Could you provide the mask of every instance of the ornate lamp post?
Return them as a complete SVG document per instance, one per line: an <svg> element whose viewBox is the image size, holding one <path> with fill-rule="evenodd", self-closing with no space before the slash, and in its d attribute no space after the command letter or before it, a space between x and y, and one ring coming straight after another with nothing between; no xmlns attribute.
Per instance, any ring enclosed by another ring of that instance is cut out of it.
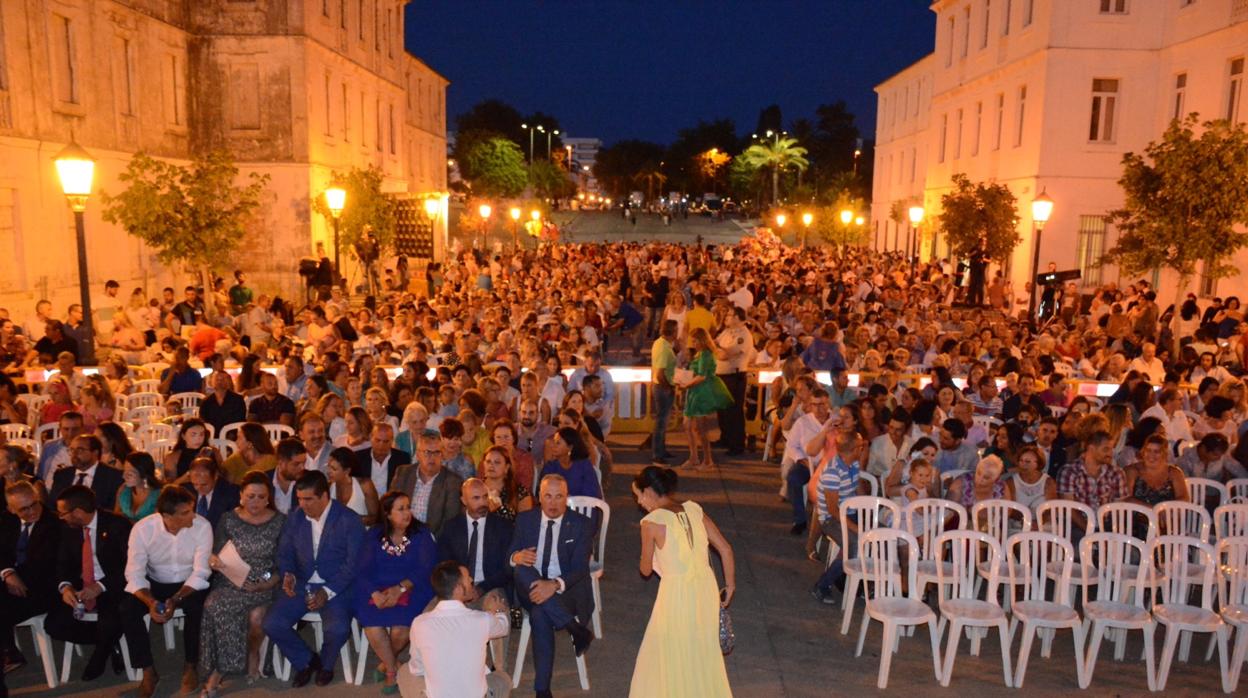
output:
<svg viewBox="0 0 1248 698"><path fill-rule="evenodd" d="M812 213L808 212L802 213L801 221L803 225L803 232L801 244L803 248L807 245L808 234L809 228L812 223L814 218Z"/></svg>
<svg viewBox="0 0 1248 698"><path fill-rule="evenodd" d="M513 207L508 211L513 223L513 249L518 251L519 247L518 238L518 221L521 215L521 209L517 207Z"/></svg>
<svg viewBox="0 0 1248 698"><path fill-rule="evenodd" d="M334 183L324 191L325 202L332 215L334 240L333 239L335 276L341 279L339 233L339 223L341 214L345 206L346 190L338 184Z"/></svg>
<svg viewBox="0 0 1248 698"><path fill-rule="evenodd" d="M918 228L922 221L925 213L924 208L917 204L910 207L908 211L909 217L911 224L911 230L909 250L911 258L911 275L913 276L916 266L917 260Z"/></svg>
<svg viewBox="0 0 1248 698"><path fill-rule="evenodd" d="M487 228L489 219L492 213L492 207L488 204L483 203L479 206L478 211L480 218L480 235L482 248L488 245L488 228Z"/></svg>
<svg viewBox="0 0 1248 698"><path fill-rule="evenodd" d="M1031 205L1034 231L1033 255L1031 271L1032 276L1031 285L1031 292L1029 296L1028 317L1034 319L1038 286L1038 269L1040 254L1040 245L1042 231L1051 215L1054 204L1053 200L1047 196L1046 190L1042 189L1041 193L1033 200Z"/></svg>
<svg viewBox="0 0 1248 698"><path fill-rule="evenodd" d="M78 271L80 290L80 300L83 312L83 341L86 345L79 348L85 354L79 357L81 363L85 365L95 364L94 347L94 333L87 262L84 213L87 201L91 193L95 163L91 155L70 138L71 142L53 159L63 191L74 214L76 233Z"/></svg>

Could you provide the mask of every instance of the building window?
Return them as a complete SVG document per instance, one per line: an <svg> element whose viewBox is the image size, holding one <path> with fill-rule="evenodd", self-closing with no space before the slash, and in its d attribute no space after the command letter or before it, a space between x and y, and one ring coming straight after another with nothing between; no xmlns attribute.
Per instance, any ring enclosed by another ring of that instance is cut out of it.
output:
<svg viewBox="0 0 1248 698"><path fill-rule="evenodd" d="M358 32L358 38L362 43L365 39L365 19L366 13L365 4L365 0L357 0Z"/></svg>
<svg viewBox="0 0 1248 698"><path fill-rule="evenodd" d="M1226 120L1233 124L1238 123L1240 112L1239 107L1242 100L1244 65L1245 59L1242 57L1231 60L1230 65L1230 72L1227 95L1227 105L1225 113Z"/></svg>
<svg viewBox="0 0 1248 698"><path fill-rule="evenodd" d="M133 44L128 38L118 37L118 63L117 67L118 73L116 80L119 91L119 107L122 115L134 115L134 55Z"/></svg>
<svg viewBox="0 0 1248 698"><path fill-rule="evenodd" d="M1025 109L1027 93L1027 89L1025 85L1019 87L1018 96L1018 105L1016 131L1014 146L1018 147L1022 145L1025 122Z"/></svg>
<svg viewBox="0 0 1248 698"><path fill-rule="evenodd" d="M339 8L340 28L345 30L347 27L347 11L346 4L347 0L339 0Z"/></svg>
<svg viewBox="0 0 1248 698"><path fill-rule="evenodd" d="M1023 0L1023 8L1022 27L1026 28L1031 25L1034 19L1034 0Z"/></svg>
<svg viewBox="0 0 1248 698"><path fill-rule="evenodd" d="M913 116L918 117L921 103L922 87L922 81L916 86L916 96L913 113Z"/></svg>
<svg viewBox="0 0 1248 698"><path fill-rule="evenodd" d="M996 151L1001 148L1004 121L1005 95L1001 93L997 95L996 106L996 115L993 145L992 150Z"/></svg>
<svg viewBox="0 0 1248 698"><path fill-rule="evenodd" d="M917 157L917 148L912 148L911 153L910 182L914 183L916 180L917 169L916 165Z"/></svg>
<svg viewBox="0 0 1248 698"><path fill-rule="evenodd" d="M4 30L3 13L0 13L0 91L4 91L8 89L7 67L7 62L5 52L5 37Z"/></svg>
<svg viewBox="0 0 1248 698"><path fill-rule="evenodd" d="M1198 293L1202 297L1213 297L1217 295L1217 278L1212 277L1209 273L1209 270L1212 265L1210 261L1206 260L1201 265L1199 289Z"/></svg>
<svg viewBox="0 0 1248 698"><path fill-rule="evenodd" d="M1002 35L1004 36L1010 34L1010 29L1012 10L1012 6L1013 0L1005 0L1002 28Z"/></svg>
<svg viewBox="0 0 1248 698"><path fill-rule="evenodd" d="M393 104L388 104L388 111L389 143L389 150L392 155L396 154L396 135L394 115L394 108Z"/></svg>
<svg viewBox="0 0 1248 698"><path fill-rule="evenodd" d="M981 49L987 48L990 34L991 12L991 0L984 0L983 11L983 28L980 45Z"/></svg>
<svg viewBox="0 0 1248 698"><path fill-rule="evenodd" d="M983 105L982 101L976 103L974 134L971 146L971 156L977 156L979 152L980 142L982 129Z"/></svg>
<svg viewBox="0 0 1248 698"><path fill-rule="evenodd" d="M375 0L374 7L374 47L375 51L380 51L382 37L380 25L380 0Z"/></svg>
<svg viewBox="0 0 1248 698"><path fill-rule="evenodd" d="M1112 143L1114 139L1114 128L1115 110L1119 83L1118 79L1093 79L1089 142Z"/></svg>
<svg viewBox="0 0 1248 698"><path fill-rule="evenodd" d="M166 112L169 122L174 125L184 125L184 110L183 105L185 86L181 73L181 66L177 55L169 55L166 64L168 73L165 82L167 87L166 104Z"/></svg>
<svg viewBox="0 0 1248 698"><path fill-rule="evenodd" d="M1100 0L1100 14L1128 14L1128 9L1127 0Z"/></svg>
<svg viewBox="0 0 1248 698"><path fill-rule="evenodd" d="M1106 217L1098 215L1081 215L1077 241L1076 259L1081 275L1081 283L1085 286L1099 286L1101 282L1101 269L1099 262L1104 253L1104 249L1106 229Z"/></svg>
<svg viewBox="0 0 1248 698"><path fill-rule="evenodd" d="M971 28L971 8L969 5L964 8L963 15L964 23L963 40L961 50L961 58L967 58L969 51Z"/></svg>
<svg viewBox="0 0 1248 698"><path fill-rule="evenodd" d="M393 13L393 9L387 9L383 26L383 32L385 36L385 43L388 57L393 57L393 44L392 37L390 33L391 22Z"/></svg>
<svg viewBox="0 0 1248 698"><path fill-rule="evenodd" d="M946 156L947 137L948 127L948 115L944 113L941 117L941 128L939 138L938 162L942 163L945 162Z"/></svg>
<svg viewBox="0 0 1248 698"><path fill-rule="evenodd" d="M324 133L327 135L332 135L332 127L331 110L332 106L331 91L331 76L329 72L326 72L324 78Z"/></svg>
<svg viewBox="0 0 1248 698"><path fill-rule="evenodd" d="M963 128L963 109L958 109L957 111L955 141L955 148L954 159L960 159L962 152Z"/></svg>
<svg viewBox="0 0 1248 698"><path fill-rule="evenodd" d="M367 148L366 138L367 130L366 105L366 96L365 92L361 91L360 96L360 113L361 135L361 145L363 148Z"/></svg>
<svg viewBox="0 0 1248 698"><path fill-rule="evenodd" d="M330 4L329 0L322 0L322 13L324 17L330 17Z"/></svg>
<svg viewBox="0 0 1248 698"><path fill-rule="evenodd" d="M1174 103L1172 119L1182 119L1184 115L1185 96L1187 77L1187 73L1181 73L1176 76L1175 81Z"/></svg>
<svg viewBox="0 0 1248 698"><path fill-rule="evenodd" d="M950 16L947 21L948 30L947 35L947 44L946 67L951 66L953 61L956 26L955 17Z"/></svg>
<svg viewBox="0 0 1248 698"><path fill-rule="evenodd" d="M377 152L383 152L383 138L381 106L380 100L378 97L375 101L375 148Z"/></svg>
<svg viewBox="0 0 1248 698"><path fill-rule="evenodd" d="M69 18L54 14L52 19L53 25L52 47L53 53L53 65L56 72L57 96L60 102L78 104L77 76L75 54L75 39L73 22Z"/></svg>
<svg viewBox="0 0 1248 698"><path fill-rule="evenodd" d="M349 100L348 85L344 82L341 86L341 98L343 119L342 128L342 137L344 142L350 142L350 120L349 115L350 109Z"/></svg>

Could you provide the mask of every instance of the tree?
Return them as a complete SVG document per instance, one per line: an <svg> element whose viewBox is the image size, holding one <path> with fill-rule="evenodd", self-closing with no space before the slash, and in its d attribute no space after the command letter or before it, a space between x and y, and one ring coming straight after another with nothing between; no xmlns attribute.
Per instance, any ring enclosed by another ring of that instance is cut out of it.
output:
<svg viewBox="0 0 1248 698"><path fill-rule="evenodd" d="M595 161L594 174L608 192L619 198L626 197L632 189L635 176L644 171L654 171L660 169L665 153L664 147L652 142L636 140L624 140L600 150Z"/></svg>
<svg viewBox="0 0 1248 698"><path fill-rule="evenodd" d="M513 142L503 137L493 137L475 142L464 154L461 164L461 170L469 181L475 194L490 197L516 197L523 192L528 182L524 156L519 147Z"/></svg>
<svg viewBox="0 0 1248 698"><path fill-rule="evenodd" d="M180 166L139 153L135 155L119 178L126 188L116 196L102 191L103 220L120 226L158 252L156 257L166 264L182 264L189 268L207 272L212 266L229 260L247 234L247 224L258 209L270 178L267 174L251 173L244 180L247 184L239 186L239 171L228 152L217 150L195 157L188 166Z"/></svg>
<svg viewBox="0 0 1248 698"><path fill-rule="evenodd" d="M528 180L534 194L540 198L564 198L575 194L576 186L569 178L567 172L562 168L549 161L543 160L537 160L528 168Z"/></svg>
<svg viewBox="0 0 1248 698"><path fill-rule="evenodd" d="M743 202L760 193L762 188L761 169L740 154L733 158L728 168L728 184L729 190L738 200Z"/></svg>
<svg viewBox="0 0 1248 698"><path fill-rule="evenodd" d="M637 173L633 179L639 184L645 182L647 189L647 202L654 199L653 192L655 184L657 183L662 194L662 188L668 177L656 168L649 168Z"/></svg>
<svg viewBox="0 0 1248 698"><path fill-rule="evenodd" d="M1174 304L1177 310L1202 264L1205 277L1220 278L1239 273L1239 268L1230 263L1233 256L1248 243L1248 235L1243 232L1248 223L1248 134L1242 124L1231 124L1224 120L1201 122L1195 112L1182 121L1173 121L1159 142L1151 142L1141 154L1130 152L1123 157L1123 174L1119 181L1125 195L1124 207L1108 212L1108 219L1119 231L1118 243L1103 256L1102 263L1116 263L1131 275L1165 266L1179 275ZM1179 336L1174 332L1176 356ZM1172 314L1177 325L1179 312Z"/></svg>
<svg viewBox="0 0 1248 698"><path fill-rule="evenodd" d="M954 190L942 196L942 211L936 218L938 229L944 230L951 253L958 258L969 258L980 252L987 259L1003 263L1021 240L1017 228L1019 221L1016 198L1006 185L998 183L972 183L963 173L953 175Z"/></svg>
<svg viewBox="0 0 1248 698"><path fill-rule="evenodd" d="M500 100L490 99L478 103L455 118L457 141L469 132L480 132L509 139L519 144L522 140L527 144L527 132L520 127L526 121L517 109Z"/></svg>
<svg viewBox="0 0 1248 698"><path fill-rule="evenodd" d="M395 240L396 218L394 200L382 192L383 174L380 169L371 166L365 169L353 168L345 174L334 172L331 179L346 191L346 202L339 219L339 246L342 251L354 250L363 237L366 226L371 230L380 250L392 249ZM328 220L332 215L323 196L315 196L312 201L313 209Z"/></svg>
<svg viewBox="0 0 1248 698"><path fill-rule="evenodd" d="M772 175L772 204L779 203L779 178L781 172L791 167L803 171L809 164L805 157L807 152L805 148L798 145L796 139L784 137L775 137L753 144L742 153L742 157L755 167L771 169Z"/></svg>

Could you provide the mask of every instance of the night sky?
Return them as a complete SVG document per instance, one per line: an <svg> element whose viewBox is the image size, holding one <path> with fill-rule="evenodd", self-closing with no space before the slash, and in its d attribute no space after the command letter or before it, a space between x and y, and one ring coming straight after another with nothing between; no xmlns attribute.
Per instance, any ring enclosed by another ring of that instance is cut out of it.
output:
<svg viewBox="0 0 1248 698"><path fill-rule="evenodd" d="M781 106L786 126L798 117L811 117L817 105L843 99L857 117L856 123L867 138L873 135L876 101L872 87L932 50L934 22L929 0L825 0L752 2L614 1L550 2L451 0L415 0L407 7L406 40L408 50L448 78L448 130L454 130L454 117L481 100L498 97L525 113L543 111L556 117L569 136L601 138L608 143L632 137L670 144L680 128L716 118L733 118L740 134L753 130L761 107L774 103Z"/></svg>

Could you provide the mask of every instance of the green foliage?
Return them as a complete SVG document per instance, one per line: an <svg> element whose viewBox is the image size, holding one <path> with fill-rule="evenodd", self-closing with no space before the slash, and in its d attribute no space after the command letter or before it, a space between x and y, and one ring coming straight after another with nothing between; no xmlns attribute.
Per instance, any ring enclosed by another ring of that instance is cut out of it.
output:
<svg viewBox="0 0 1248 698"><path fill-rule="evenodd" d="M547 160L537 160L528 168L528 181L535 195L540 198L563 198L575 195L576 191L576 185L568 176L567 171Z"/></svg>
<svg viewBox="0 0 1248 698"><path fill-rule="evenodd" d="M371 166L367 169L353 168L345 174L335 172L332 179L346 190L346 198L339 222L340 249L344 251L353 249L363 236L365 226L370 226L381 250L392 249L395 236L395 202L381 191L383 175L380 169ZM327 219L332 217L323 196L316 196L312 203L315 210Z"/></svg>
<svg viewBox="0 0 1248 698"><path fill-rule="evenodd" d="M648 141L626 140L600 150L594 164L594 175L612 196L621 199L634 189L635 178L639 173L660 170L666 152L663 146Z"/></svg>
<svg viewBox="0 0 1248 698"><path fill-rule="evenodd" d="M939 228L943 232L954 257L967 258L981 249L989 259L1004 262L1021 240L1017 229L1019 222L1016 198L1006 185L998 183L972 183L963 173L953 175L954 190L942 196L942 212L935 218Z"/></svg>
<svg viewBox="0 0 1248 698"><path fill-rule="evenodd" d="M1248 244L1248 235L1241 231L1248 223L1248 134L1242 124L1232 125L1223 120L1200 123L1195 113L1182 121L1173 121L1159 142L1149 143L1143 154L1127 153L1123 158L1123 174L1119 181L1126 199L1123 208L1109 212L1108 219L1120 233L1117 244L1105 254L1101 262L1118 264L1130 275L1166 266L1181 275L1179 298L1201 264L1208 264L1203 273L1216 279L1240 272L1230 261L1236 252Z"/></svg>
<svg viewBox="0 0 1248 698"><path fill-rule="evenodd" d="M728 181L729 189L738 200L746 200L756 196L760 190L761 184L761 169L755 165L739 155L733 158L728 168Z"/></svg>
<svg viewBox="0 0 1248 698"><path fill-rule="evenodd" d="M153 158L143 153L136 154L118 179L127 186L120 194L101 193L104 221L119 225L157 251L158 258L165 264L182 263L192 268L201 269L228 261L247 233L247 224L261 203L269 178L267 174L250 173L245 186L237 186L239 171L226 151L212 151L195 159L184 167Z"/></svg>
<svg viewBox="0 0 1248 698"><path fill-rule="evenodd" d="M513 142L505 138L493 137L475 142L461 160L461 169L471 184L473 192L479 196L496 197L514 197L523 192L528 182L528 174L525 167L525 159L519 147Z"/></svg>
<svg viewBox="0 0 1248 698"><path fill-rule="evenodd" d="M490 99L478 103L455 118L455 128L457 135L457 147L465 135L475 132L487 134L486 138L495 136L507 138L518 144L523 137L527 145L527 132L520 127L525 121L520 112L510 105L500 100Z"/></svg>
<svg viewBox="0 0 1248 698"><path fill-rule="evenodd" d="M894 200L890 206L889 213L889 219L899 226L903 226L909 223L908 212L908 203L904 200Z"/></svg>
<svg viewBox="0 0 1248 698"><path fill-rule="evenodd" d="M756 168L769 169L772 173L773 204L779 201L779 173L791 168L803 171L810 164L805 157L807 150L797 144L796 138L778 137L764 140L748 147L740 157Z"/></svg>

